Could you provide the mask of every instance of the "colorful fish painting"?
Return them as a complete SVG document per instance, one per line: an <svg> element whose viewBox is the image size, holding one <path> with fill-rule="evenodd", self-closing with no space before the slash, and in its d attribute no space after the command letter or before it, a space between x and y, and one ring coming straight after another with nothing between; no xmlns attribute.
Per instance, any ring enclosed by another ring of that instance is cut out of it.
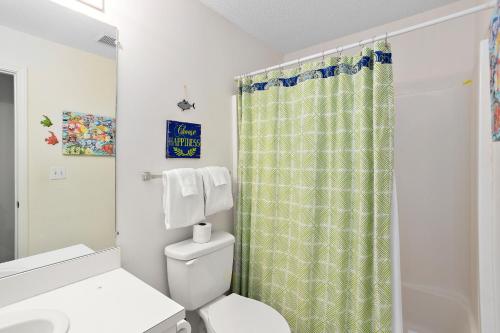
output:
<svg viewBox="0 0 500 333"><path fill-rule="evenodd" d="M115 156L115 134L116 132L115 119L110 117L96 115L83 113L63 111L62 132L63 154L68 155L108 156Z"/></svg>

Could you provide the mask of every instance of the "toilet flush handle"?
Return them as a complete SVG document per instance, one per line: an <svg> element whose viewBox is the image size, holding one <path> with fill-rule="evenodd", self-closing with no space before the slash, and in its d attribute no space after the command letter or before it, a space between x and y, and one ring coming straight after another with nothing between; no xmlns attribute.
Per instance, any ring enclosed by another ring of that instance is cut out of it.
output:
<svg viewBox="0 0 500 333"><path fill-rule="evenodd" d="M194 264L197 260L197 258L187 261L185 265L188 266L190 266Z"/></svg>
<svg viewBox="0 0 500 333"><path fill-rule="evenodd" d="M189 323L185 320L178 321L176 329L177 333L191 333L191 327Z"/></svg>

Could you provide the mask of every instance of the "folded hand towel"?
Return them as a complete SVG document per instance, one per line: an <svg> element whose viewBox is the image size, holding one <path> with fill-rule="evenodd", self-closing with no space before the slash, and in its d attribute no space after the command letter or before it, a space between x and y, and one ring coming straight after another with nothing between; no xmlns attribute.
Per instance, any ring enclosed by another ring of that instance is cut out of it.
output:
<svg viewBox="0 0 500 333"><path fill-rule="evenodd" d="M196 179L197 175L195 169L187 168L179 169L174 170L179 178L181 188L181 192L183 197L199 194L197 186L197 182Z"/></svg>
<svg viewBox="0 0 500 333"><path fill-rule="evenodd" d="M204 210L203 181L201 176L193 169L184 170L182 169L163 171L163 184L164 188L163 197L163 205L165 216L165 224L167 229L183 227L193 225L205 219ZM195 193L184 197L182 191L182 185L181 176L189 173L193 174L194 184L195 190L190 190Z"/></svg>
<svg viewBox="0 0 500 333"><path fill-rule="evenodd" d="M230 183L230 176L229 172L227 168L223 167L213 166L215 167L208 167L206 168L211 177L213 182L216 187L219 186L228 184L229 181Z"/></svg>
<svg viewBox="0 0 500 333"><path fill-rule="evenodd" d="M217 167L218 168L223 169L216 173L223 175L223 179L219 179L217 186L210 171L210 169L215 167L206 167L208 168L197 169L202 176L204 185L205 197L205 214L206 216L214 214L221 211L230 209L233 205L233 201L231 183L231 177L227 168L221 167Z"/></svg>

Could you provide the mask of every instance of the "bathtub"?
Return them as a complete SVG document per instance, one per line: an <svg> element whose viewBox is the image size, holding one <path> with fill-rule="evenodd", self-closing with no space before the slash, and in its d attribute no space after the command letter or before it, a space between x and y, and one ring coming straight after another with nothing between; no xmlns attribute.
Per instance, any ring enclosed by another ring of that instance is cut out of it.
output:
<svg viewBox="0 0 500 333"><path fill-rule="evenodd" d="M403 282L402 288L404 333L479 333L478 328L474 318L471 306L465 297L461 295L447 290Z"/></svg>

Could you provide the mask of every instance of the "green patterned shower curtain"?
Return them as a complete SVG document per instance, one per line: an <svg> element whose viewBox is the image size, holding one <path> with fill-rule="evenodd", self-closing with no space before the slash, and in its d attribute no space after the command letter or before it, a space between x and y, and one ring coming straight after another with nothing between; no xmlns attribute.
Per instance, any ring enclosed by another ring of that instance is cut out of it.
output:
<svg viewBox="0 0 500 333"><path fill-rule="evenodd" d="M377 42L373 50L365 47L360 56L324 59L321 63L306 64L300 69L272 72L239 81L238 116L239 138L238 161L239 193L237 209L235 262L233 277L233 291L269 304L286 318L293 333L391 332L392 302L391 269L391 210L393 163L393 139L394 105L391 51L386 42Z"/></svg>

